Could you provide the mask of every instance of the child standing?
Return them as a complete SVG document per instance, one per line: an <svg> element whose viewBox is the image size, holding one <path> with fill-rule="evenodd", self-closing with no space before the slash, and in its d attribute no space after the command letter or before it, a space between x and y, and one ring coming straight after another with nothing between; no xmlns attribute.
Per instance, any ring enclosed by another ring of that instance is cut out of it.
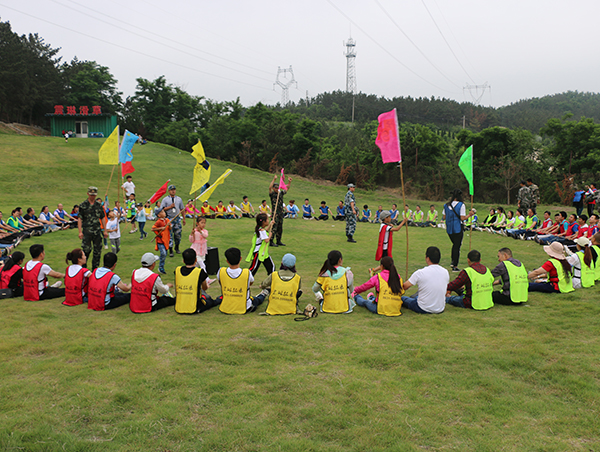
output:
<svg viewBox="0 0 600 452"><path fill-rule="evenodd" d="M382 258L387 256L392 257L392 252L393 240L392 233L401 229L409 220L405 219L397 226L392 226L391 221L392 220L390 211L382 211L380 215L380 220L381 222L377 249L376 253L375 260L380 261Z"/></svg>
<svg viewBox="0 0 600 452"><path fill-rule="evenodd" d="M147 219L145 210L143 207L142 203L138 203L136 206L137 210L136 216L136 220L139 226L140 236L140 240L143 240L147 235L144 230L145 224Z"/></svg>
<svg viewBox="0 0 600 452"><path fill-rule="evenodd" d="M266 270L269 275L274 271L274 264L268 253L269 243L270 238L269 233L274 225L274 220L269 221L269 217L264 213L259 213L256 218L255 233L252 240L252 245L245 262L251 262L250 271L253 276L256 274L261 263L264 265Z"/></svg>
<svg viewBox="0 0 600 452"><path fill-rule="evenodd" d="M192 243L191 247L196 253L197 267L199 267L206 271L205 262L205 257L207 253L207 244L208 232L205 227L206 227L206 218L202 217L198 217L196 220L196 224L191 233L188 240Z"/></svg>
<svg viewBox="0 0 600 452"><path fill-rule="evenodd" d="M157 212L158 219L153 226L152 230L156 235L155 239L156 241L155 250L160 252L159 273L166 274L164 265L166 260L167 250L169 247L171 225L170 224L170 220L166 218L166 213L162 209Z"/></svg>
<svg viewBox="0 0 600 452"><path fill-rule="evenodd" d="M130 234L137 232L137 228L135 227L136 209L135 194L131 193L128 200L126 202L127 221L131 222L131 227Z"/></svg>
<svg viewBox="0 0 600 452"><path fill-rule="evenodd" d="M119 221L114 211L110 211L108 215L109 219L106 225L106 232L108 232L111 247L111 251L117 254L120 250L120 240L121 234L120 232Z"/></svg>

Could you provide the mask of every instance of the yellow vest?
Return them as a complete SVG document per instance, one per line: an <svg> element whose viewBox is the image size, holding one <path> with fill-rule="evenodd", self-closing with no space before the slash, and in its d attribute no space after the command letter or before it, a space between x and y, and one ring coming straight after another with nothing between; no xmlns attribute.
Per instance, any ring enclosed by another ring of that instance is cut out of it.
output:
<svg viewBox="0 0 600 452"><path fill-rule="evenodd" d="M175 312L182 314L191 314L195 313L197 309L198 291L199 291L198 282L201 270L200 268L196 268L187 276L183 276L181 272L181 267L177 267L175 273L175 285L176 295Z"/></svg>
<svg viewBox="0 0 600 452"><path fill-rule="evenodd" d="M402 301L401 296L405 293L403 288L399 294L394 294L391 290L388 283L382 277L380 273L378 276L380 290L378 294L377 309L377 314L388 316L401 316L401 311ZM402 289L403 283L402 278L400 278L400 285Z"/></svg>
<svg viewBox="0 0 600 452"><path fill-rule="evenodd" d="M553 264L556 269L559 281L558 282L558 288L561 293L569 293L574 291L572 280L572 276L567 281L563 268L561 264L557 259L552 258L548 260Z"/></svg>
<svg viewBox="0 0 600 452"><path fill-rule="evenodd" d="M328 313L346 313L350 308L348 297L348 287L346 274L342 278L334 280L330 277L326 277L322 276L317 279L317 283L321 285L323 293L322 311Z"/></svg>
<svg viewBox="0 0 600 452"><path fill-rule="evenodd" d="M576 253L579 258L581 268L580 273L581 284L582 288L586 288L593 287L595 283L595 273L596 269L595 269L593 261L591 263L591 267L587 266L584 261L584 251L582 250Z"/></svg>
<svg viewBox="0 0 600 452"><path fill-rule="evenodd" d="M219 307L220 311L227 314L245 314L247 309L247 298L248 282L250 273L248 269L243 269L241 274L237 278L233 278L228 275L226 267L222 267L219 271L219 280L222 290L222 302Z"/></svg>
<svg viewBox="0 0 600 452"><path fill-rule="evenodd" d="M300 276L296 274L291 280L287 281L282 280L277 271L271 274L271 289L269 297L268 305L265 312L270 315L279 315L296 314L297 308L297 298L296 296L299 289L301 280Z"/></svg>

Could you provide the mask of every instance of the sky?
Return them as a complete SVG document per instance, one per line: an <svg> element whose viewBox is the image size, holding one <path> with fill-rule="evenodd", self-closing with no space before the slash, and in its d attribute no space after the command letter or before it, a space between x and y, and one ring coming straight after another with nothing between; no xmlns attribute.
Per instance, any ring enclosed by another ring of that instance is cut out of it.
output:
<svg viewBox="0 0 600 452"><path fill-rule="evenodd" d="M597 21L600 11L600 2L592 0L559 1L551 0L453 0L307 0L300 2L261 0L197 0L102 0L94 2L79 0L0 0L0 21L10 21L13 32L20 34L36 33L54 48L61 48L62 61L91 60L109 68L125 97L134 94L138 78L153 80L164 74L168 83L181 87L190 94L218 101L240 100L245 107L261 102L272 105L282 100L282 89L276 84L279 69L292 69L295 83L289 73L279 74L279 81L289 85L289 99L294 102L320 93L346 89L346 41L351 37L356 43L355 67L357 91L389 98L404 96L445 98L472 102L479 96L481 105L498 107L525 99L569 91L600 92L600 58L595 57L600 33Z"/></svg>

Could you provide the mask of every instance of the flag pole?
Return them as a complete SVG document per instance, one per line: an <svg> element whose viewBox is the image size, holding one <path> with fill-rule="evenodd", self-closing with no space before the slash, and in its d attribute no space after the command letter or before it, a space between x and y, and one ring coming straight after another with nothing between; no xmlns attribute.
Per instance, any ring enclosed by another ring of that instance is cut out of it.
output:
<svg viewBox="0 0 600 452"><path fill-rule="evenodd" d="M114 172L117 165L113 165L113 166L109 180L107 188L105 194L105 198L108 194L111 183Z"/></svg>
<svg viewBox="0 0 600 452"><path fill-rule="evenodd" d="M408 218L405 217L406 222L405 226L406 234L406 258L405 277L405 281L408 280L408 275L409 253L409 243L408 222ZM402 161L399 162L400 166L401 183L402 189L403 205L402 207L404 213L405 205L406 205L405 198L405 193L403 176L403 172ZM405 215L406 217L406 212Z"/></svg>
<svg viewBox="0 0 600 452"><path fill-rule="evenodd" d="M471 246L471 242L473 226L473 222L472 220L470 226L469 243L469 250L470 252L472 248ZM471 212L473 208L473 195L471 195Z"/></svg>

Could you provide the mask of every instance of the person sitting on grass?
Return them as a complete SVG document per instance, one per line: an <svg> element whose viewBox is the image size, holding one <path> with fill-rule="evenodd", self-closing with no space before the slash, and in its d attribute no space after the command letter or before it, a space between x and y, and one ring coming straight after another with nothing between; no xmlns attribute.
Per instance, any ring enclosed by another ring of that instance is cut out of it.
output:
<svg viewBox="0 0 600 452"><path fill-rule="evenodd" d="M382 205L379 205L377 210L375 214L375 217L374 222L376 223L380 223L380 214L383 212Z"/></svg>
<svg viewBox="0 0 600 452"><path fill-rule="evenodd" d="M435 227L437 222L438 214L437 210L435 210L435 206L430 204L430 208L426 216L425 226L428 226Z"/></svg>
<svg viewBox="0 0 600 452"><path fill-rule="evenodd" d="M413 222L413 226L421 227L425 227L424 218L424 213L421 209L420 205L416 205L416 209L413 213L412 216Z"/></svg>
<svg viewBox="0 0 600 452"><path fill-rule="evenodd" d="M344 203L343 201L339 201L339 203L336 209L336 216L332 219L335 221L345 221L345 210Z"/></svg>
<svg viewBox="0 0 600 452"><path fill-rule="evenodd" d="M475 228L479 231L483 231L492 226L496 221L496 212L494 208L491 208L488 215L486 217L480 226L480 227Z"/></svg>
<svg viewBox="0 0 600 452"><path fill-rule="evenodd" d="M89 278L88 293L88 309L99 311L114 309L130 302L130 297L131 285L124 283L118 275L114 273L118 259L117 255L112 252L108 252L103 257L103 266L93 270Z"/></svg>
<svg viewBox="0 0 600 452"><path fill-rule="evenodd" d="M186 205L184 210L186 219L187 218L193 218L199 215L201 215L201 213L194 205L194 201L193 199L189 199Z"/></svg>
<svg viewBox="0 0 600 452"><path fill-rule="evenodd" d="M303 219L308 220L312 220L315 214L314 210L310 204L308 198L306 198L302 207L303 215Z"/></svg>
<svg viewBox="0 0 600 452"><path fill-rule="evenodd" d="M295 205L295 200L290 200L288 205L286 207L286 213L285 218L288 218L295 219L298 217L299 209L297 205Z"/></svg>
<svg viewBox="0 0 600 452"><path fill-rule="evenodd" d="M501 291L493 291L492 296L494 304L511 305L519 305L528 301L528 287L527 272L523 264L518 260L513 257L512 252L509 248L501 248L498 252L498 260L499 264L491 271L492 277L501 279L494 281L494 285L502 285Z"/></svg>
<svg viewBox="0 0 600 452"><path fill-rule="evenodd" d="M399 212L396 204L392 204L392 208L389 210L391 217L391 223L395 225L398 224L398 220Z"/></svg>
<svg viewBox="0 0 600 452"><path fill-rule="evenodd" d="M476 213L478 211L474 208L473 208L469 210L470 216L464 221L463 228L464 231L470 231L471 229L478 230L478 217Z"/></svg>
<svg viewBox="0 0 600 452"><path fill-rule="evenodd" d="M224 203L220 200L219 200L217 205L215 208L215 218L218 219L224 219L228 217L226 217L227 209L223 204Z"/></svg>
<svg viewBox="0 0 600 452"><path fill-rule="evenodd" d="M298 300L302 294L301 285L301 277L297 274L296 267L296 257L292 254L288 253L283 256L279 270L271 273L267 277L260 285L262 291L255 299L262 297L263 301L267 297L268 303L265 312L269 315L284 315L300 313L298 310Z"/></svg>
<svg viewBox="0 0 600 452"><path fill-rule="evenodd" d="M511 227L507 226L502 233L508 237L513 237L514 232L519 232L520 230L525 228L525 219L524 212L520 207L516 213L514 221Z"/></svg>
<svg viewBox="0 0 600 452"><path fill-rule="evenodd" d="M216 210L215 208L209 205L208 201L204 201L200 209L202 217L214 219Z"/></svg>
<svg viewBox="0 0 600 452"><path fill-rule="evenodd" d="M479 251L475 250L471 250L467 256L467 260L468 268L462 270L459 274L456 279L449 283L447 287L446 299L446 303L457 307L466 308L471 308L477 310L486 310L493 307L493 300L492 296L494 279L489 269L480 263L481 255ZM456 296L450 296L452 291L458 292ZM464 295L462 290L464 287Z"/></svg>
<svg viewBox="0 0 600 452"><path fill-rule="evenodd" d="M66 254L66 264L72 263L67 268L65 274L65 300L62 304L66 306L76 306L88 302L88 288L89 278L91 275L91 271L84 267L88 259L82 249L77 248Z"/></svg>
<svg viewBox="0 0 600 452"><path fill-rule="evenodd" d="M319 208L319 215L316 219L318 220L325 221L329 219L329 215L333 216L333 215L330 209L327 205L325 201L321 201L321 204Z"/></svg>
<svg viewBox="0 0 600 452"><path fill-rule="evenodd" d="M496 221L488 228L488 232L492 233L500 230L506 226L507 221L507 217L505 211L503 207L499 206L496 211L497 212Z"/></svg>
<svg viewBox="0 0 600 452"><path fill-rule="evenodd" d="M226 211L227 211L226 216L226 218L231 219L238 219L242 218L242 210L237 206L235 204L233 200L231 200L228 205Z"/></svg>
<svg viewBox="0 0 600 452"><path fill-rule="evenodd" d="M240 269L241 253L238 248L230 248L225 251L225 257L229 267L221 267L217 274L217 279L221 285L222 293L218 300L219 309L222 313L229 314L244 314L248 312L254 312L264 299L260 297L252 298L250 292L250 286L254 283L254 278L251 272L247 269Z"/></svg>
<svg viewBox="0 0 600 452"><path fill-rule="evenodd" d="M570 223L566 220L567 218L567 213L564 211L560 211L555 217L555 222L553 226L549 228L544 234L538 234L534 239L537 243L542 244L548 244L556 241L556 237L560 234L564 233L567 229Z"/></svg>
<svg viewBox="0 0 600 452"><path fill-rule="evenodd" d="M595 264L595 281L600 281L600 231L591 237L591 241L590 245L592 252L593 259Z"/></svg>
<svg viewBox="0 0 600 452"><path fill-rule="evenodd" d="M61 287L63 281L58 281L50 287L46 278L49 276L58 279L63 279L65 275L51 269L48 265L43 263L45 256L44 246L40 244L35 244L28 248L32 259L26 263L23 273L23 285L24 289L23 294L25 301L34 301L51 299L64 297L65 293L65 289Z"/></svg>
<svg viewBox="0 0 600 452"><path fill-rule="evenodd" d="M164 284L158 274L153 272L159 257L151 253L145 253L141 259L142 268L134 270L132 274L131 284L130 309L133 313L144 313L153 312L166 307L175 305L175 298L168 295L169 289L174 285L171 283Z"/></svg>
<svg viewBox="0 0 600 452"><path fill-rule="evenodd" d="M255 211L252 205L248 200L248 196L243 196L243 199L240 205L242 212L242 216L248 218L254 218L255 214Z"/></svg>
<svg viewBox="0 0 600 452"><path fill-rule="evenodd" d="M12 297L21 297L23 294L23 270L22 265L25 257L24 253L16 250L6 261L0 271L0 289L11 289L12 293Z"/></svg>
<svg viewBox="0 0 600 452"><path fill-rule="evenodd" d="M588 226L587 233L585 236L590 240L599 230L598 219L599 221L600 217L596 214L593 214L589 217L588 222Z"/></svg>
<svg viewBox="0 0 600 452"><path fill-rule="evenodd" d="M379 273L374 275L365 283L355 288L351 295L358 306L363 306L373 313L388 316L400 316L403 301L401 297L404 293L402 278L398 274L397 270L391 257L387 256L381 259L379 268L374 270ZM369 293L366 300L358 294L366 291L374 287L377 295Z"/></svg>
<svg viewBox="0 0 600 452"><path fill-rule="evenodd" d="M370 209L369 209L367 204L363 205L362 216L359 220L361 222L368 222L366 223L372 222L372 214Z"/></svg>
<svg viewBox="0 0 600 452"><path fill-rule="evenodd" d="M545 245L543 248L550 258L539 268L528 273L528 279L535 281L530 282L528 288L530 292L534 291L548 293L568 293L574 291L571 270L571 266L565 257L563 247L559 242L554 242L549 245Z"/></svg>
<svg viewBox="0 0 600 452"><path fill-rule="evenodd" d="M57 222L62 223L71 227L75 226L77 219L70 215L65 211L62 203L59 203L53 214L54 217Z"/></svg>
<svg viewBox="0 0 600 452"><path fill-rule="evenodd" d="M393 232L400 230L405 225L407 220L403 220L398 226L392 226L391 222L392 220L390 211L383 211L380 215L380 222L381 220L378 242L378 246L376 252L375 260L378 261L387 256L392 257L393 237Z"/></svg>
<svg viewBox="0 0 600 452"><path fill-rule="evenodd" d="M572 268L572 274L573 288L577 289L593 287L595 283L595 277L597 258L597 253L596 256L596 261L594 261L594 254L590 245L590 241L585 237L580 237L575 240L577 251L575 254L569 248L565 246L565 251L567 255L567 260Z"/></svg>
<svg viewBox="0 0 600 452"><path fill-rule="evenodd" d="M49 207L46 205L41 208L40 215L38 221L43 224L45 232L51 232L59 229L59 227L56 223L55 219L49 211Z"/></svg>
<svg viewBox="0 0 600 452"><path fill-rule="evenodd" d="M79 205L74 205L70 214L70 215L76 222L79 215Z"/></svg>
<svg viewBox="0 0 600 452"><path fill-rule="evenodd" d="M441 253L438 247L432 246L427 248L425 258L427 266L414 272L407 281L404 282L403 287L406 290L413 286L418 286L418 292L413 296L403 296L402 299L405 307L417 313L424 314L438 314L443 312L446 306L445 299L446 290L449 282L449 272L444 268L439 265L441 258Z"/></svg>
<svg viewBox="0 0 600 452"><path fill-rule="evenodd" d="M353 274L350 267L342 267L343 259L341 252L333 250L328 253L328 255L319 273L319 275L312 289L315 295L316 300L320 303L321 312L332 313L351 313L356 304L352 296L353 288Z"/></svg>
<svg viewBox="0 0 600 452"><path fill-rule="evenodd" d="M536 235L536 231L539 221L534 208L527 208L527 215L525 218L525 223L520 225L519 229L513 230L511 232L507 232L507 236L512 237L516 239L526 239L531 236L532 240Z"/></svg>
<svg viewBox="0 0 600 452"><path fill-rule="evenodd" d="M194 314L203 312L220 304L221 298L215 299L211 298L206 292L211 282L205 270L197 266L197 259L196 250L189 248L182 252L182 257L184 265L176 268L175 273L175 288L176 294L175 311L180 314Z"/></svg>
<svg viewBox="0 0 600 452"><path fill-rule="evenodd" d="M262 199L261 204L259 207L259 213L265 213L270 216L271 214L271 207L267 204L267 200Z"/></svg>
<svg viewBox="0 0 600 452"><path fill-rule="evenodd" d="M402 212L402 218L406 220L407 220L407 224L408 226L412 226L414 225L413 216L413 211L408 207L410 206L406 204L404 205L404 209Z"/></svg>

